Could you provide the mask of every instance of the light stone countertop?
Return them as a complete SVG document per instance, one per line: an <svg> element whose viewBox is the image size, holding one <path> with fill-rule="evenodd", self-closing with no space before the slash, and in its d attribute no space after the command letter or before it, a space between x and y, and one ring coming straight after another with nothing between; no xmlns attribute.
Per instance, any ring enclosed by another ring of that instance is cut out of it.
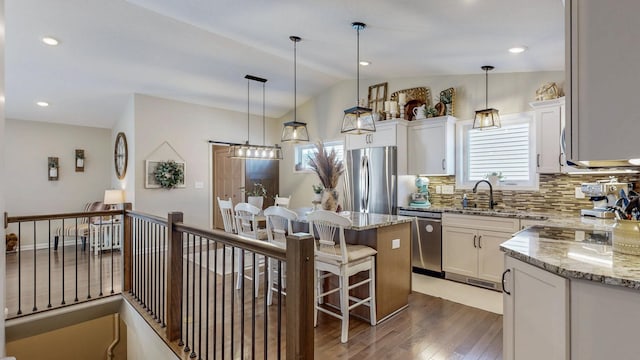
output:
<svg viewBox="0 0 640 360"><path fill-rule="evenodd" d="M608 285L625 287L640 290L640 256L629 255L613 252L611 244L600 241L589 241L590 234L595 234L596 240L611 239L611 227L598 222L590 223L580 223L581 227L565 227L571 223L568 220L547 226L535 226L516 233L511 239L501 244L500 248L509 256L569 279L579 279L597 282ZM605 221L613 223L610 219Z"/></svg>
<svg viewBox="0 0 640 360"><path fill-rule="evenodd" d="M346 211L339 214L348 218L352 221L352 226L348 229L360 231L379 228L398 224L407 223L414 221L414 217L371 213L363 213ZM293 210L298 213L299 217L297 221L305 223L307 222L306 213L300 210Z"/></svg>

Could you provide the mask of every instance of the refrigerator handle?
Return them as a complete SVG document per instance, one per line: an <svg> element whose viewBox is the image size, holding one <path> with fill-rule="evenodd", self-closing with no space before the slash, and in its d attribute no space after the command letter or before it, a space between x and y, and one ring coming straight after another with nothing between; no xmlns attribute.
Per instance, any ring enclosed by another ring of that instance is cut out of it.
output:
<svg viewBox="0 0 640 360"><path fill-rule="evenodd" d="M362 174L364 178L363 181L363 186L361 187L362 191L362 206L364 211L368 213L369 207L369 197L370 177L369 160L367 155L363 155L362 160L362 170L363 168Z"/></svg>

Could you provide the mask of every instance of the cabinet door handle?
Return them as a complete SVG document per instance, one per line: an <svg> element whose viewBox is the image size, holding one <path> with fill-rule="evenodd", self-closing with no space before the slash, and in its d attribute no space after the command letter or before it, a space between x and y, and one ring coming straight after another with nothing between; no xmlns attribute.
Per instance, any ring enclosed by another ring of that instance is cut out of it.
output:
<svg viewBox="0 0 640 360"><path fill-rule="evenodd" d="M562 161L562 153L560 153L558 158L559 166L561 167L563 166Z"/></svg>
<svg viewBox="0 0 640 360"><path fill-rule="evenodd" d="M478 239L478 246L481 250L482 246L481 245L481 241L482 235L480 235Z"/></svg>
<svg viewBox="0 0 640 360"><path fill-rule="evenodd" d="M501 281L502 285L502 291L508 295L512 295L511 294L510 292L506 290L505 286L506 280L506 274L509 272L511 272L511 269L507 269L503 272Z"/></svg>
<svg viewBox="0 0 640 360"><path fill-rule="evenodd" d="M476 241L477 235L474 235L473 240L473 244L474 248L477 248Z"/></svg>
<svg viewBox="0 0 640 360"><path fill-rule="evenodd" d="M446 159L442 159L442 170L445 170L446 168Z"/></svg>
<svg viewBox="0 0 640 360"><path fill-rule="evenodd" d="M541 156L538 152L537 157L537 166L539 169L540 165L540 156Z"/></svg>

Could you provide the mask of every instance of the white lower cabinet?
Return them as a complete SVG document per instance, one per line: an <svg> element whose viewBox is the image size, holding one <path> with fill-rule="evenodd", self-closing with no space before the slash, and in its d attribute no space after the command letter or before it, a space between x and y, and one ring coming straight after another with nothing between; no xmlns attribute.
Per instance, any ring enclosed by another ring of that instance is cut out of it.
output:
<svg viewBox="0 0 640 360"><path fill-rule="evenodd" d="M443 244L442 254L443 260L443 269L448 278L456 280L464 280L455 275L485 280L494 283L500 283L503 266L503 255L499 248L500 244L508 240L519 228L519 219L451 214L444 213L443 218L442 240ZM490 284L481 284L486 287Z"/></svg>
<svg viewBox="0 0 640 360"><path fill-rule="evenodd" d="M569 281L562 277L551 273L505 255L505 271L503 275L503 298L504 302L503 315L503 359L508 360L538 360L542 359L551 360L570 359L569 324L570 315L569 308ZM589 340L595 346L599 340L597 335ZM619 358L615 357L595 357L592 359ZM574 357L574 359L587 359L592 357ZM590 311L600 311L597 307ZM601 333L596 327L593 331Z"/></svg>

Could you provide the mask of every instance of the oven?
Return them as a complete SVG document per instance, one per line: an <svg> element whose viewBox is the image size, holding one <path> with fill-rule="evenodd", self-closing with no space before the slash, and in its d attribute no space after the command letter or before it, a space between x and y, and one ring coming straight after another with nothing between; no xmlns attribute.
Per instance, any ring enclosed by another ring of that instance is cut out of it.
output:
<svg viewBox="0 0 640 360"><path fill-rule="evenodd" d="M444 273L442 269L442 212L427 208L417 210L413 209L400 208L397 215L410 216L417 218L414 224L417 228L412 230L412 264L413 272L444 278Z"/></svg>

